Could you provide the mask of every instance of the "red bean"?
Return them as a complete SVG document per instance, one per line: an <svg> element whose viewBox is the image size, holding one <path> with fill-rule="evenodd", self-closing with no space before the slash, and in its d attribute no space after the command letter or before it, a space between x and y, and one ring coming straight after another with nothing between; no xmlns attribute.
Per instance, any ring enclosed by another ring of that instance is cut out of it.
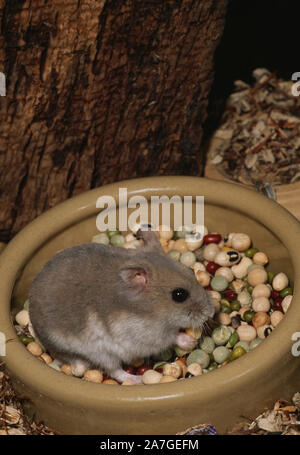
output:
<svg viewBox="0 0 300 455"><path fill-rule="evenodd" d="M271 296L275 301L279 296L280 298L280 293L278 291L272 290L271 295Z"/></svg>
<svg viewBox="0 0 300 455"><path fill-rule="evenodd" d="M209 285L203 288L208 291L209 290L213 290L213 288Z"/></svg>
<svg viewBox="0 0 300 455"><path fill-rule="evenodd" d="M230 289L228 289L224 291L224 294L225 298L231 301L233 301L237 299L237 294L233 291Z"/></svg>
<svg viewBox="0 0 300 455"><path fill-rule="evenodd" d="M134 367L130 366L126 366L125 368L124 366L124 371L125 371L130 374L134 374L135 372L135 371Z"/></svg>
<svg viewBox="0 0 300 455"><path fill-rule="evenodd" d="M276 310L283 312L283 309L281 303L283 299L280 297L279 297L275 299L272 306L273 306L273 309Z"/></svg>
<svg viewBox="0 0 300 455"><path fill-rule="evenodd" d="M220 241L221 243L222 238L220 234L208 234L204 236L203 240L205 244L216 243L217 245Z"/></svg>
<svg viewBox="0 0 300 455"><path fill-rule="evenodd" d="M220 266L214 262L210 262L206 265L206 269L209 274L214 275L216 271Z"/></svg>
<svg viewBox="0 0 300 455"><path fill-rule="evenodd" d="M144 365L140 366L137 370L136 374L139 375L143 375L145 371L152 369L153 368L149 365Z"/></svg>

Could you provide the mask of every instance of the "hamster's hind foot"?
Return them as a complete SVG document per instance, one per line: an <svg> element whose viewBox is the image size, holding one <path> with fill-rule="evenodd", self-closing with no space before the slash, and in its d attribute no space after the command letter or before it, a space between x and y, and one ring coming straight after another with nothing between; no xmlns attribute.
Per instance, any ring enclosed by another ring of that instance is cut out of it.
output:
<svg viewBox="0 0 300 455"><path fill-rule="evenodd" d="M88 364L84 362L81 360L73 360L75 361L71 362L71 370L73 375L77 377L82 377L88 368Z"/></svg>

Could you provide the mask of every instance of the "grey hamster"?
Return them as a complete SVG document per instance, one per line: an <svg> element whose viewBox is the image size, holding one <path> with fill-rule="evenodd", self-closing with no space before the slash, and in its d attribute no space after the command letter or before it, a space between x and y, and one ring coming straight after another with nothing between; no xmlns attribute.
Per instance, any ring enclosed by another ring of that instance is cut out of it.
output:
<svg viewBox="0 0 300 455"><path fill-rule="evenodd" d="M134 249L127 249L94 243L88 243L68 248L55 254L33 281L29 291L29 306L30 319L36 334L47 350L56 358L71 365L74 376L82 376L86 368L99 368L120 382L129 381L136 383L141 382L141 376L131 375L122 369L122 363L128 364L135 359L156 355L175 344L185 349L192 349L197 341L179 329L201 327L205 321L213 316L214 308L206 292L196 279L192 270L168 257L162 249L156 232L139 230L136 235L144 240L144 245Z"/></svg>

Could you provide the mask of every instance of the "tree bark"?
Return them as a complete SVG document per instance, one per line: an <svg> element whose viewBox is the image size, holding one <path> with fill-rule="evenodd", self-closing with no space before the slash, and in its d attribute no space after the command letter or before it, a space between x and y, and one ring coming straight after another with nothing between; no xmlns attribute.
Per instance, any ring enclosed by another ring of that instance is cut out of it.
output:
<svg viewBox="0 0 300 455"><path fill-rule="evenodd" d="M213 76L213 56L223 30L227 0L123 0L0 0L1 33L0 38L0 71L6 75L7 95L0 98L0 240L7 240L29 222L45 210L74 195L100 185L127 178L164 174L200 175L203 167L203 159L200 148L208 98Z"/></svg>

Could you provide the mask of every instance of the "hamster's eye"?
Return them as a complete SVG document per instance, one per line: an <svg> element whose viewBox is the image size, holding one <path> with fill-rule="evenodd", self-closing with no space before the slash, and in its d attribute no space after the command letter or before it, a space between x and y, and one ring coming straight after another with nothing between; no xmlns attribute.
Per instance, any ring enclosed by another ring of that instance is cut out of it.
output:
<svg viewBox="0 0 300 455"><path fill-rule="evenodd" d="M177 288L172 291L172 297L174 301L179 302L183 302L189 297L189 293L186 289L182 288Z"/></svg>

